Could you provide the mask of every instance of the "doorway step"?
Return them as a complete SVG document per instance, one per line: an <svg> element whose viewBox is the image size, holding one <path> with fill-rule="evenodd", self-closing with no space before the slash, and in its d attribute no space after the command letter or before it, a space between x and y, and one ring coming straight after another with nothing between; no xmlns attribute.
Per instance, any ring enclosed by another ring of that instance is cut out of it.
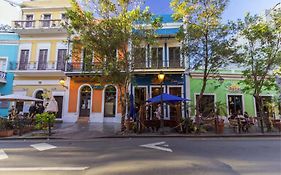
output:
<svg viewBox="0 0 281 175"><path fill-rule="evenodd" d="M88 123L89 121L89 117L79 117L77 121L77 123Z"/></svg>

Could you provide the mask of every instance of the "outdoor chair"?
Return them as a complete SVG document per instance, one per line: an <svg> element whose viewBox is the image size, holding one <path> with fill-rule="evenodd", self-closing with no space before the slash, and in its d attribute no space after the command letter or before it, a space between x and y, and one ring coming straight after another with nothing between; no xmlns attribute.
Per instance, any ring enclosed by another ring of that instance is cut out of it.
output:
<svg viewBox="0 0 281 175"><path fill-rule="evenodd" d="M204 128L208 131L213 130L216 128L215 123L215 118L213 117L209 117L211 118L201 118L201 123L203 127Z"/></svg>
<svg viewBox="0 0 281 175"><path fill-rule="evenodd" d="M281 120L280 119L276 119L272 121L273 125L273 127L279 130L280 133L281 131Z"/></svg>

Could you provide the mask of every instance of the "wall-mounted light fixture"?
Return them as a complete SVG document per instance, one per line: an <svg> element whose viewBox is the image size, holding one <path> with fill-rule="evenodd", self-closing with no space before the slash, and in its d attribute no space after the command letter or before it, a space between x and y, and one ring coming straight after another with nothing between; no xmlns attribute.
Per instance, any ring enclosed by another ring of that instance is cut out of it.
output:
<svg viewBox="0 0 281 175"><path fill-rule="evenodd" d="M220 76L218 80L219 83L222 84L224 83L224 78Z"/></svg>
<svg viewBox="0 0 281 175"><path fill-rule="evenodd" d="M69 88L65 85L65 81L64 78L62 78L59 80L59 84L65 88L67 89Z"/></svg>

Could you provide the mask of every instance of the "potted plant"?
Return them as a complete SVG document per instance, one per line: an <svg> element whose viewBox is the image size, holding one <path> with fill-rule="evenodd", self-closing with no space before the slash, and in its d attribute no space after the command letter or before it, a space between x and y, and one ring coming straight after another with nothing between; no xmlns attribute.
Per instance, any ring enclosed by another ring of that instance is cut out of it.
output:
<svg viewBox="0 0 281 175"><path fill-rule="evenodd" d="M50 136L51 134L51 128L54 124L55 120L55 114L46 112L45 112L41 114L37 114L36 117L36 123L35 128L39 130L48 131Z"/></svg>
<svg viewBox="0 0 281 175"><path fill-rule="evenodd" d="M226 105L223 103L219 101L217 103L216 101L215 110L215 119L216 117L215 121L216 133L219 134L223 134L224 130L224 119L221 118L220 115L224 115L224 116L228 115L226 113Z"/></svg>
<svg viewBox="0 0 281 175"><path fill-rule="evenodd" d="M0 118L0 137L8 137L13 135L13 126L12 121L8 121L10 120L4 118Z"/></svg>

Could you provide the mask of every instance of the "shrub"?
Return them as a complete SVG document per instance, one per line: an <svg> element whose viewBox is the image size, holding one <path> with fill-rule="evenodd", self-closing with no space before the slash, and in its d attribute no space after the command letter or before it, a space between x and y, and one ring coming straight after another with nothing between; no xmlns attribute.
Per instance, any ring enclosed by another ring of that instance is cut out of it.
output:
<svg viewBox="0 0 281 175"><path fill-rule="evenodd" d="M55 114L47 113L49 112L45 112L41 114L37 114L36 117L36 126L35 124L36 129L43 130L48 130L48 126L49 122L51 126L54 124L55 120Z"/></svg>
<svg viewBox="0 0 281 175"><path fill-rule="evenodd" d="M0 131L9 130L11 130L15 127L13 127L13 122L8 120L9 119L4 118L0 118Z"/></svg>

